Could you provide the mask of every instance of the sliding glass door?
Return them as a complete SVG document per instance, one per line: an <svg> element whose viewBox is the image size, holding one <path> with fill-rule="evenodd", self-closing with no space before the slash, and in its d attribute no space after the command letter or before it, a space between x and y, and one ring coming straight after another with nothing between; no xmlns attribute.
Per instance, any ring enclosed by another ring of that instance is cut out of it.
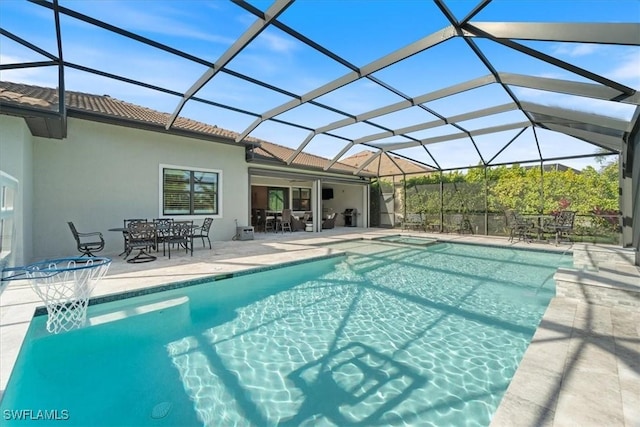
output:
<svg viewBox="0 0 640 427"><path fill-rule="evenodd" d="M268 192L268 210L273 211L281 211L285 208L289 207L289 188L269 187Z"/></svg>

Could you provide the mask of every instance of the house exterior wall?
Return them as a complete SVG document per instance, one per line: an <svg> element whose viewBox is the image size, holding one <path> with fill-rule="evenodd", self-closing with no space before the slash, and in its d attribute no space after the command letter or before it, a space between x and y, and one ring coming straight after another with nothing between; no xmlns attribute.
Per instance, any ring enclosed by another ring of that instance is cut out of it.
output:
<svg viewBox="0 0 640 427"><path fill-rule="evenodd" d="M34 249L33 254L36 259L58 256L77 255L76 245L66 222L73 221L80 232L101 231L106 241L105 250L100 254L111 255L121 253L123 246L122 233L108 231L109 228L122 227L124 218L161 218L160 164L194 168L222 170L222 177L220 206L222 215L215 218L211 231L212 240L230 240L235 234L235 219L240 223L248 223L248 176L243 147L222 144L83 120L68 118L68 138L61 141L35 137L34 152L34 218L33 223ZM199 224L204 216L180 217L175 218L195 220Z"/></svg>
<svg viewBox="0 0 640 427"><path fill-rule="evenodd" d="M0 115L0 169L3 173L3 181L17 182L13 211L11 215L13 224L11 232L10 245L10 253L3 261L7 267L26 265L32 258L33 253L32 240L33 190L33 138L24 120L21 118L4 115ZM3 254L7 253L7 248L3 246Z"/></svg>

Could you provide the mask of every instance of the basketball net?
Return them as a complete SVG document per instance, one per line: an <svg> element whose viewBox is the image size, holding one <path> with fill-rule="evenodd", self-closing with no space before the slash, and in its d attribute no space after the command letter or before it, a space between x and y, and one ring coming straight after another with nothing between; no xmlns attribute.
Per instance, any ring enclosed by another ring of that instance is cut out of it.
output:
<svg viewBox="0 0 640 427"><path fill-rule="evenodd" d="M105 275L111 262L110 258L68 258L56 260L45 261L27 266L24 268L34 290L46 305L48 316L46 327L47 331L55 334L84 326L87 318L87 309L89 298L98 281Z"/></svg>

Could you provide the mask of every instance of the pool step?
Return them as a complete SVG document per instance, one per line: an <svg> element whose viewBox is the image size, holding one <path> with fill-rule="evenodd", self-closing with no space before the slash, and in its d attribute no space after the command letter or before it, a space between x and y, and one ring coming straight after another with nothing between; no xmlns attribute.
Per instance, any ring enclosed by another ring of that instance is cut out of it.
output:
<svg viewBox="0 0 640 427"><path fill-rule="evenodd" d="M186 308L187 316L189 313L189 299L186 295L181 297L165 300L143 305L136 304L123 307L119 310L97 315L89 315L87 321L87 327L95 326L111 322L115 322L137 316L156 313L157 314L168 311L184 311L180 309Z"/></svg>

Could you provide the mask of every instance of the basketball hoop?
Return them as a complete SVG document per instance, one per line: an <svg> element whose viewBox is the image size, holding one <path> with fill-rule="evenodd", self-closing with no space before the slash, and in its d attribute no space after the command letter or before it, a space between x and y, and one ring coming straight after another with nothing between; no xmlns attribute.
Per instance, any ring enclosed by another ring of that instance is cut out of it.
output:
<svg viewBox="0 0 640 427"><path fill-rule="evenodd" d="M86 315L89 297L96 284L106 273L111 263L111 259L99 257L75 257L43 261L22 267L34 290L46 305L48 316L46 327L47 331L55 334L84 326L86 322Z"/></svg>

